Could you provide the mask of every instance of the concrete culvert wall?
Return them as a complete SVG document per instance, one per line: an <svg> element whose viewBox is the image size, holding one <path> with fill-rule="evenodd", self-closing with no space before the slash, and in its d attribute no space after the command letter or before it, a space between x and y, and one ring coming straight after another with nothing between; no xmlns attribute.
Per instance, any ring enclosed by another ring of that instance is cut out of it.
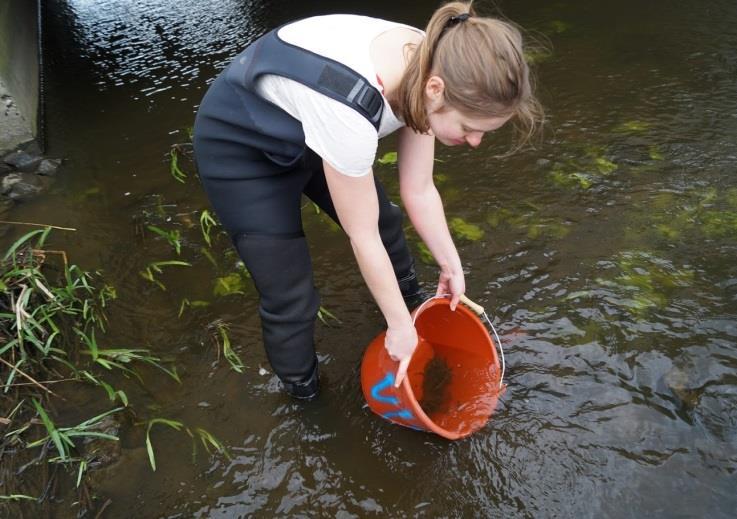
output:
<svg viewBox="0 0 737 519"><path fill-rule="evenodd" d="M21 143L36 137L38 133L39 93L39 34L38 30L39 4L38 0L1 0L0 5L0 151L8 150Z"/></svg>

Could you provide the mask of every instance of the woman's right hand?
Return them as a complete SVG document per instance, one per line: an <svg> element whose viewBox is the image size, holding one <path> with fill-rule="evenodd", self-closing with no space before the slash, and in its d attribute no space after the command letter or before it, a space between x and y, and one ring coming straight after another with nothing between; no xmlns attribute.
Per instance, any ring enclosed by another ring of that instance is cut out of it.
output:
<svg viewBox="0 0 737 519"><path fill-rule="evenodd" d="M418 338L416 330L412 322L410 322L401 326L388 328L385 339L385 347L391 359L400 363L395 377L394 387L399 387L406 375L409 364L413 353L417 346Z"/></svg>

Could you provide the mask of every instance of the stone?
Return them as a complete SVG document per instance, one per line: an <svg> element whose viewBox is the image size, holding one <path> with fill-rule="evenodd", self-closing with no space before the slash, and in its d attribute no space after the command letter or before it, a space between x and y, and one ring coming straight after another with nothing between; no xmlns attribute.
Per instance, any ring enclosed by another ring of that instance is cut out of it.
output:
<svg viewBox="0 0 737 519"><path fill-rule="evenodd" d="M0 217L2 217L14 204L13 200L10 199L4 196L0 196Z"/></svg>
<svg viewBox="0 0 737 519"><path fill-rule="evenodd" d="M121 452L121 446L119 441L93 437L87 437L84 441L84 449L87 459L91 466L98 469L109 465L115 462L120 458ZM90 430L97 432L119 437L121 425L115 416L108 415L97 423Z"/></svg>
<svg viewBox="0 0 737 519"><path fill-rule="evenodd" d="M41 161L36 172L37 175L48 176L55 176L62 161L58 159L45 159Z"/></svg>
<svg viewBox="0 0 737 519"><path fill-rule="evenodd" d="M4 175L13 171L14 171L14 168L8 164L7 165L4 161L0 161L0 176Z"/></svg>
<svg viewBox="0 0 737 519"><path fill-rule="evenodd" d="M39 156L43 155L41 147L36 139L31 140L27 141L18 145L18 150L25 152L33 156Z"/></svg>
<svg viewBox="0 0 737 519"><path fill-rule="evenodd" d="M42 157L29 154L23 151L16 151L5 156L3 160L8 165L19 171L29 173L35 171L43 159Z"/></svg>
<svg viewBox="0 0 737 519"><path fill-rule="evenodd" d="M22 201L30 199L37 195L43 190L45 186L42 178L36 175L28 173L11 173L3 178L0 187L2 194L13 200Z"/></svg>

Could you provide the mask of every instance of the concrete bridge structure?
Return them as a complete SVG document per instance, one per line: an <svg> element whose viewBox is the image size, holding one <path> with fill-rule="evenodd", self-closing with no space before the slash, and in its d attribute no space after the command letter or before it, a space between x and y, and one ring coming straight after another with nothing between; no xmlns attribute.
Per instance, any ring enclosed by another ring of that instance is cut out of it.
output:
<svg viewBox="0 0 737 519"><path fill-rule="evenodd" d="M40 135L42 125L41 82L42 63L41 44L41 0L0 0L0 155L24 143L35 140L43 147Z"/></svg>

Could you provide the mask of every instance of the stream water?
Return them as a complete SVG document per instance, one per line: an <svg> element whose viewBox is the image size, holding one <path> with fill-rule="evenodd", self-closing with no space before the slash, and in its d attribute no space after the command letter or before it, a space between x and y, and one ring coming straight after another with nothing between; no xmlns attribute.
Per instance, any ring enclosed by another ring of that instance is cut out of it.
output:
<svg viewBox="0 0 737 519"><path fill-rule="evenodd" d="M730 1L497 1L505 14L549 44L551 52L535 54L541 97L549 115L543 140L535 147L505 158L509 133L487 136L479 150L438 148L437 180L466 270L467 293L492 313L506 347L508 388L487 428L455 444L383 421L365 407L358 380L362 350L382 328L382 320L358 272L347 240L306 203L305 222L323 305L339 319L319 326L317 337L324 391L315 403L296 404L281 392L263 353L255 292L248 283L238 295L215 296L216 279L237 272L236 260L222 236L208 249L197 222L207 202L188 162L181 160L190 177L181 185L169 173L169 147L185 141L198 103L212 77L251 39L289 19L327 12L357 12L423 26L437 2L274 2L266 0L48 0L45 25L47 153L66 159L52 192L12 210L7 219L45 222L79 229L54 235L75 264L101 269L120 295L109 311L111 326L103 341L110 346L147 347L177 365L183 384L145 370L143 386L123 381L139 418L165 417L207 430L229 447L231 458L199 452L193 461L190 437L161 425L151 431L158 471L150 470L142 428L130 423L121 430L121 460L95 476L95 492L110 503L104 517L388 516L395 517L731 517L737 509L737 113L737 3ZM211 343L212 327L219 319L228 325L233 348L245 364L242 375L234 371ZM186 260L193 266L163 269L164 290L139 275L151 261ZM88 416L107 403L100 389L75 392L79 416ZM181 257L159 235L140 231L150 225L182 232ZM75 516L72 489L55 503L56 517ZM392 196L397 194L396 168L390 165L376 168ZM420 262L420 277L432 289L437 269ZM179 313L183 299L209 302ZM396 148L390 137L381 143L380 155Z"/></svg>

